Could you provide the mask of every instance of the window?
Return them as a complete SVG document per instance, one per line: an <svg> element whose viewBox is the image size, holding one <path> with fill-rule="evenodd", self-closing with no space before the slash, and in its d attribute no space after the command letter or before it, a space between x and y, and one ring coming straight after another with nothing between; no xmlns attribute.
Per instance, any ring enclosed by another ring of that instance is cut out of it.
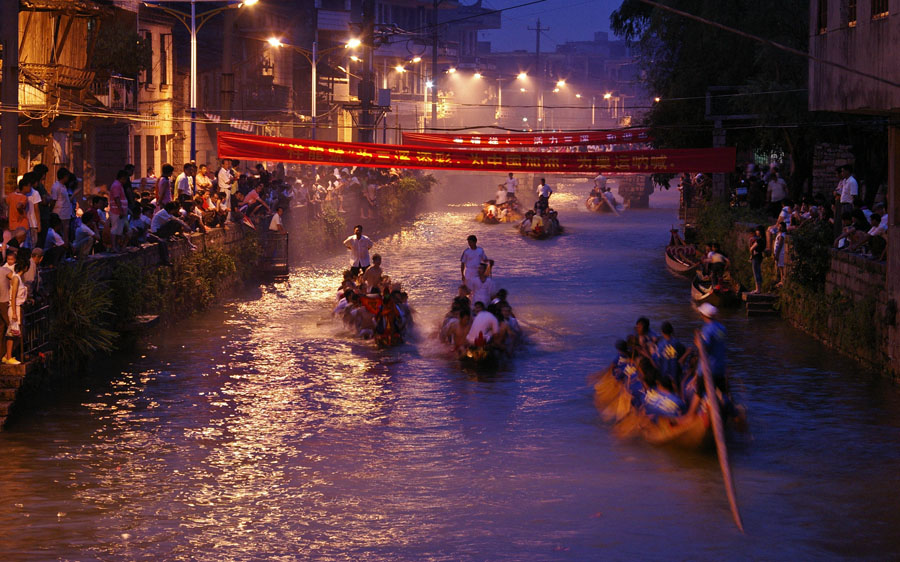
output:
<svg viewBox="0 0 900 562"><path fill-rule="evenodd" d="M852 28L856 27L857 21L857 0L848 0L847 5L847 25Z"/></svg>
<svg viewBox="0 0 900 562"><path fill-rule="evenodd" d="M165 85L171 84L171 67L172 45L172 34L162 34L160 37L160 64L160 84Z"/></svg>
<svg viewBox="0 0 900 562"><path fill-rule="evenodd" d="M889 0L872 0L872 19L882 19L888 17L889 13Z"/></svg>
<svg viewBox="0 0 900 562"><path fill-rule="evenodd" d="M140 172L139 177L146 177L146 168L151 168L155 171L157 169L155 159L155 154L157 142L157 137L154 135L145 135L145 160L143 163L144 167L136 171Z"/></svg>
<svg viewBox="0 0 900 562"><path fill-rule="evenodd" d="M817 11L817 29L819 34L824 34L827 30L827 12L828 0L818 0Z"/></svg>
<svg viewBox="0 0 900 562"><path fill-rule="evenodd" d="M140 82L146 84L153 84L153 70L154 64L152 36L152 32L144 30L140 32L144 39L146 45L150 46L151 56L151 63L149 68L140 73Z"/></svg>

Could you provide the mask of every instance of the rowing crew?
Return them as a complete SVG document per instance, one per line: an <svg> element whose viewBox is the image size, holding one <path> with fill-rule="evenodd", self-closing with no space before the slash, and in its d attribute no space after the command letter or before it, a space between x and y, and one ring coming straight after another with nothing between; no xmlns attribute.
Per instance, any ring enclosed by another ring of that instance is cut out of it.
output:
<svg viewBox="0 0 900 562"><path fill-rule="evenodd" d="M522 331L509 304L506 300L507 290L496 287L492 276L493 260L488 259L483 249L477 245L477 236L471 235L467 238L468 246L463 252L460 259L460 270L462 282L452 303L450 310L445 316L440 329L440 339L444 342L451 344L454 351L463 354L471 347L499 349L509 354L521 339Z"/></svg>
<svg viewBox="0 0 900 562"><path fill-rule="evenodd" d="M341 319L345 325L363 339L375 339L376 343L383 346L398 345L411 330L413 323L413 311L408 303L408 295L402 289L399 283L392 281L389 276L384 275L381 267L382 259L379 254L373 254L370 265L363 271L353 268L346 270L337 295L338 301L333 311L334 316Z"/></svg>
<svg viewBox="0 0 900 562"><path fill-rule="evenodd" d="M617 355L611 365L613 376L628 389L634 407L640 409L652 418L665 417L674 421L692 416L697 413L705 393L703 377L699 365L698 349L702 348L707 359L714 385L727 413L734 413L734 408L729 396L726 375L726 359L725 329L716 319L717 309L706 302L697 308L704 321L704 325L695 335L696 348L688 349L675 338L672 325L668 322L662 323L660 336L654 333L647 318L639 318L633 334L616 343Z"/></svg>

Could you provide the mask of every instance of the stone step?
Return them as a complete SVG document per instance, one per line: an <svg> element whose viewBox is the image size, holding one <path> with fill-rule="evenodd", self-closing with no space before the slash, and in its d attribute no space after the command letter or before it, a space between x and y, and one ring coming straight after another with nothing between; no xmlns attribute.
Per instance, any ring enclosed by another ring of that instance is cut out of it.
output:
<svg viewBox="0 0 900 562"><path fill-rule="evenodd" d="M775 303L769 302L749 302L745 304L747 309L767 310L771 310L775 308Z"/></svg>
<svg viewBox="0 0 900 562"><path fill-rule="evenodd" d="M16 389L20 387L24 379L24 376L14 375L0 374L0 388L5 389Z"/></svg>
<svg viewBox="0 0 900 562"><path fill-rule="evenodd" d="M18 389L10 388L0 388L0 401L14 401Z"/></svg>
<svg viewBox="0 0 900 562"><path fill-rule="evenodd" d="M746 292L742 294L742 298L746 303L755 302L776 302L779 297L777 294L771 294L763 293L753 294Z"/></svg>
<svg viewBox="0 0 900 562"><path fill-rule="evenodd" d="M756 317L773 316L777 316L781 313L779 311L772 309L747 309L747 317Z"/></svg>

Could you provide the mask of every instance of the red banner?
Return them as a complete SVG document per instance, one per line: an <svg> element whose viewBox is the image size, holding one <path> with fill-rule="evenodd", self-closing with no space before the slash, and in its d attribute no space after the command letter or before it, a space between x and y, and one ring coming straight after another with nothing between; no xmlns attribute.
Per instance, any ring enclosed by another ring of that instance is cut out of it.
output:
<svg viewBox="0 0 900 562"><path fill-rule="evenodd" d="M730 172L734 170L736 153L734 148L681 149L608 152L537 153L527 152L495 152L456 149L436 150L413 146L331 142L219 132L218 137L218 157L222 158L340 166L389 167L422 169L552 173L635 173Z"/></svg>
<svg viewBox="0 0 900 562"><path fill-rule="evenodd" d="M408 145L469 147L482 148L505 147L540 147L641 143L652 141L648 129L617 129L613 130L569 132L557 133L523 133L501 134L447 134L403 133L403 142Z"/></svg>

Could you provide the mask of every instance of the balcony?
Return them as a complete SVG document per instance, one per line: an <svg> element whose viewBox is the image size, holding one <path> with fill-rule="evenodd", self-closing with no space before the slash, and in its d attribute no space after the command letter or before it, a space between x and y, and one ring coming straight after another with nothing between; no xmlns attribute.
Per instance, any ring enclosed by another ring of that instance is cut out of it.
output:
<svg viewBox="0 0 900 562"><path fill-rule="evenodd" d="M138 108L137 105L137 83L135 79L118 76L113 76L106 80L94 80L91 84L89 92L107 108L115 111L132 112L137 112Z"/></svg>

